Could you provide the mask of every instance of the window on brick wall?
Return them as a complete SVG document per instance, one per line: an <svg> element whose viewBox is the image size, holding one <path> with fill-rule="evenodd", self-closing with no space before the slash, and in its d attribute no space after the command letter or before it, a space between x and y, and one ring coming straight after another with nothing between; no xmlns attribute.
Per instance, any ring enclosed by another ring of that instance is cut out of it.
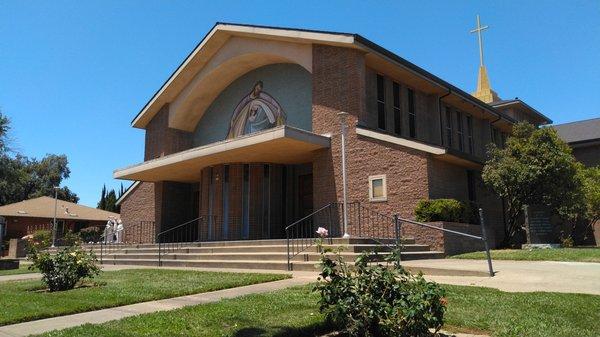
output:
<svg viewBox="0 0 600 337"><path fill-rule="evenodd" d="M476 202L476 187L475 176L475 172L471 170L467 170L467 179L468 197L469 201L474 202Z"/></svg>
<svg viewBox="0 0 600 337"><path fill-rule="evenodd" d="M416 137L416 120L415 101L415 97L414 90L408 88L407 91L408 106L409 124L409 135L412 139Z"/></svg>
<svg viewBox="0 0 600 337"><path fill-rule="evenodd" d="M461 152L462 151L464 150L463 137L463 122L462 118L463 116L461 112L460 111L456 111L456 124L457 142L458 148Z"/></svg>
<svg viewBox="0 0 600 337"><path fill-rule="evenodd" d="M491 136L492 142L498 146L499 147L501 147L501 138L500 131L494 127L492 127L491 130Z"/></svg>
<svg viewBox="0 0 600 337"><path fill-rule="evenodd" d="M401 133L402 121L402 117L400 104L400 100L401 88L400 84L393 82L393 99L394 121L394 132L398 135L402 134Z"/></svg>
<svg viewBox="0 0 600 337"><path fill-rule="evenodd" d="M386 125L385 116L386 118L385 109L385 78L381 75L377 75L377 102L378 124L378 128L384 130L386 129Z"/></svg>
<svg viewBox="0 0 600 337"><path fill-rule="evenodd" d="M466 118L467 124L467 133L468 149L469 153L473 154L474 152L474 147L473 128L473 121L472 116L468 115Z"/></svg>
<svg viewBox="0 0 600 337"><path fill-rule="evenodd" d="M452 147L453 143L453 132L452 117L452 113L450 107L446 106L445 110L446 120L446 146L451 147Z"/></svg>
<svg viewBox="0 0 600 337"><path fill-rule="evenodd" d="M373 202L383 201L387 201L387 190L386 175L375 175L373 176L369 176L368 180L369 182L369 200Z"/></svg>

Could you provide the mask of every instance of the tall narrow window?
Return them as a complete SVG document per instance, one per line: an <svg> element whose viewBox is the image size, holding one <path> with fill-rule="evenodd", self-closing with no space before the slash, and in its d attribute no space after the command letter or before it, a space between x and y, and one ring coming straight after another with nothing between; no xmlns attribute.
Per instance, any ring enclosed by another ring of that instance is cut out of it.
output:
<svg viewBox="0 0 600 337"><path fill-rule="evenodd" d="M457 140L458 148L461 152L462 151L464 150L463 137L463 125L462 114L460 111L456 111L456 120Z"/></svg>
<svg viewBox="0 0 600 337"><path fill-rule="evenodd" d="M492 142L498 146L500 146L500 137L499 130L493 127L492 126L491 133Z"/></svg>
<svg viewBox="0 0 600 337"><path fill-rule="evenodd" d="M470 170L467 170L467 181L468 195L469 201L474 202L476 202L476 189L474 171Z"/></svg>
<svg viewBox="0 0 600 337"><path fill-rule="evenodd" d="M452 113L450 107L446 106L446 110L445 108L446 114L446 146L448 147L452 147L453 145L453 132L452 117Z"/></svg>
<svg viewBox="0 0 600 337"><path fill-rule="evenodd" d="M249 165L245 164L243 167L243 175L242 198L242 238L246 240L249 236Z"/></svg>
<svg viewBox="0 0 600 337"><path fill-rule="evenodd" d="M409 124L409 134L411 138L415 138L416 136L416 122L415 101L414 92L410 87L407 91L408 104Z"/></svg>
<svg viewBox="0 0 600 337"><path fill-rule="evenodd" d="M474 152L474 148L473 129L473 123L472 116L468 115L466 118L467 124L467 131L468 149L469 153L473 154Z"/></svg>
<svg viewBox="0 0 600 337"><path fill-rule="evenodd" d="M229 165L224 165L223 176L222 194L223 198L223 212L222 216L223 220L222 224L223 228L223 237L228 240L229 236Z"/></svg>
<svg viewBox="0 0 600 337"><path fill-rule="evenodd" d="M385 83L383 75L377 75L377 100L378 122L378 128L384 130L386 129L385 112Z"/></svg>
<svg viewBox="0 0 600 337"><path fill-rule="evenodd" d="M398 135L402 134L401 133L402 121L402 117L400 103L400 97L401 91L400 93L401 88L399 84L395 82L393 82L393 99L394 121L394 132Z"/></svg>

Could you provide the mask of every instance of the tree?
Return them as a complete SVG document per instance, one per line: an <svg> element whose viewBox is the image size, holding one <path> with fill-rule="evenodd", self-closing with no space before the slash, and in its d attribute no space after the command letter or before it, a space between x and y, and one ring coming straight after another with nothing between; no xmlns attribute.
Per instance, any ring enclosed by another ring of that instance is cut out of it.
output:
<svg viewBox="0 0 600 337"><path fill-rule="evenodd" d="M54 187L59 186L63 180L68 178L70 174L67 157L64 155L47 154L41 161L34 158L29 158L18 153L9 155L7 143L8 133L10 129L10 121L0 113L0 205L17 202L41 196L47 196L54 197L55 192ZM74 202L78 202L79 199L76 194L66 187L61 187L57 192L59 199Z"/></svg>
<svg viewBox="0 0 600 337"><path fill-rule="evenodd" d="M505 148L500 148L493 144L488 145L488 157L482 173L483 182L505 200L506 206L506 221L505 236L503 245L508 245L522 228L521 220L524 205L544 205L561 215L571 219L581 212L582 197L581 192L581 180L578 174L578 164L572 155L569 146L559 138L555 130L551 128L538 128L524 121L513 126L512 135L508 138Z"/></svg>
<svg viewBox="0 0 600 337"><path fill-rule="evenodd" d="M97 208L100 209L105 210L106 208L106 186L104 183L101 193L101 197L99 202L98 203Z"/></svg>
<svg viewBox="0 0 600 337"><path fill-rule="evenodd" d="M112 212L120 212L120 207L115 203L118 199L117 194L114 189L111 189L111 190L107 192L106 186L104 184L101 194L101 198L98 204L98 209L101 209Z"/></svg>
<svg viewBox="0 0 600 337"><path fill-rule="evenodd" d="M7 146L8 140L8 132L10 128L10 120L0 112L0 155L3 155L8 149L8 144Z"/></svg>
<svg viewBox="0 0 600 337"><path fill-rule="evenodd" d="M108 193L106 199L106 210L112 212L118 212L117 206L116 203L117 199L115 190L113 189L111 189Z"/></svg>
<svg viewBox="0 0 600 337"><path fill-rule="evenodd" d="M587 227L591 227L596 221L600 221L600 166L587 168L582 165L580 172L582 183L582 188L585 210L583 217Z"/></svg>

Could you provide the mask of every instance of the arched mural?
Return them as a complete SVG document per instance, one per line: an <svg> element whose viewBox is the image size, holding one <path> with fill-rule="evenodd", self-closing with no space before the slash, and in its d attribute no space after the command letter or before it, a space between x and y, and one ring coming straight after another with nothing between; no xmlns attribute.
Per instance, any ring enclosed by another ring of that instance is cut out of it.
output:
<svg viewBox="0 0 600 337"><path fill-rule="evenodd" d="M211 104L198 124L194 134L194 146L199 146L256 132L282 125L287 125L311 131L312 127L312 91L311 74L298 64L272 64L255 69L245 74L230 84Z"/></svg>
<svg viewBox="0 0 600 337"><path fill-rule="evenodd" d="M236 107L231 118L227 139L235 138L239 136L264 130L277 126L284 125L286 118L284 111L276 99L263 90L263 82L258 80L254 85L249 94L244 97Z"/></svg>

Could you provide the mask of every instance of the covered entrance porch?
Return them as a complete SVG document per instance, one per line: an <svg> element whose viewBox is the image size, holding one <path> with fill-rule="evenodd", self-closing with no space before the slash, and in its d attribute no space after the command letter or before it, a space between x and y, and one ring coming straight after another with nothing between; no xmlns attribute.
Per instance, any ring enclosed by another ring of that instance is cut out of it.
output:
<svg viewBox="0 0 600 337"><path fill-rule="evenodd" d="M319 151L328 150L331 138L287 126L281 126L264 131L187 150L144 162L130 167L115 171L114 177L146 182L154 185L155 242L193 242L274 239L285 238L285 226L313 211L315 206L313 200L313 160Z"/></svg>

